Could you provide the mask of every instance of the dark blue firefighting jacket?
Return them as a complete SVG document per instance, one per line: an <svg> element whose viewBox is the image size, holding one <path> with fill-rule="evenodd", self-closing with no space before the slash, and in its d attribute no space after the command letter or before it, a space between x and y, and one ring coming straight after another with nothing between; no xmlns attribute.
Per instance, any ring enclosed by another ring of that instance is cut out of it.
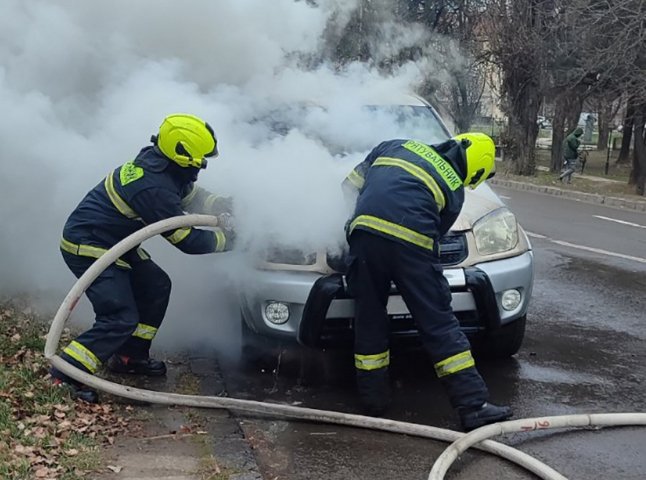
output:
<svg viewBox="0 0 646 480"><path fill-rule="evenodd" d="M193 184L198 174L197 169L180 167L167 159L153 147L144 147L135 159L114 170L86 195L69 217L64 227L61 249L73 254L97 258L121 240L148 224L189 212L217 213L220 198ZM186 254L201 254L227 250L225 233L218 229L212 231L186 227L163 233L163 237ZM150 258L140 247L129 252L116 262L118 266L129 268L129 262Z"/></svg>
<svg viewBox="0 0 646 480"><path fill-rule="evenodd" d="M344 187L353 187L359 191L354 214L347 227L349 236L355 229L365 230L410 245L414 245L438 253L435 248L438 239L446 233L458 217L464 201L464 191L463 182L466 175L466 161L463 148L453 140L432 146L413 140L397 139L383 142L369 153L363 162L356 166L344 182Z"/></svg>

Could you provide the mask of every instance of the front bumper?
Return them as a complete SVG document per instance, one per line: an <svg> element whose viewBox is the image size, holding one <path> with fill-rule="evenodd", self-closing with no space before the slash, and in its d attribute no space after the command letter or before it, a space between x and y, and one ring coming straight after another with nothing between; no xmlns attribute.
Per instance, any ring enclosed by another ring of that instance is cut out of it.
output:
<svg viewBox="0 0 646 480"><path fill-rule="evenodd" d="M300 343L311 346L324 346L352 336L352 320L354 316L354 301L347 295L342 274L335 274L324 276L315 272L258 270L253 282L241 295L241 308L243 317L250 329L261 335L287 339L297 339ZM528 251L518 256L479 264L465 268L446 268L444 272L452 291L452 308L464 331L469 334L498 328L525 315L533 287L533 253ZM405 304L393 285L387 311L391 317L393 333L399 336L415 336L417 332ZM266 314L266 306L272 302L281 302L289 306L289 318L284 324L271 323ZM518 306L512 310L505 310L502 306L502 294L508 289L517 289L522 296Z"/></svg>

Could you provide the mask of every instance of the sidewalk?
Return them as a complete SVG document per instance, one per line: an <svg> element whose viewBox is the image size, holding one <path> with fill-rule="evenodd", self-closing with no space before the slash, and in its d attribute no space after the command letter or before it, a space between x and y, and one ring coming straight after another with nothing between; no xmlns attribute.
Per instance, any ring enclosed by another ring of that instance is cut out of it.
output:
<svg viewBox="0 0 646 480"><path fill-rule="evenodd" d="M227 410L211 409L199 409L158 405L137 405L132 407L132 415L141 425L141 432L128 432L116 438L115 445L102 452L106 467L104 472L92 477L97 480L202 480L206 479L239 480L258 480L262 479L251 448L245 438L238 422ZM167 378L144 380L124 378L129 382L136 382L138 387L154 390L205 395L218 395L224 391L224 385L215 359L203 357L170 364ZM111 397L114 403L128 403L129 401Z"/></svg>

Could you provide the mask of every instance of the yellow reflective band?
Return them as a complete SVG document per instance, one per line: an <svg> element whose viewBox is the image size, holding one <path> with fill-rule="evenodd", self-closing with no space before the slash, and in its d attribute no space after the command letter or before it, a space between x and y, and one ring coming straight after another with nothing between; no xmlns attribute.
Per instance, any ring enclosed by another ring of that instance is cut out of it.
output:
<svg viewBox="0 0 646 480"><path fill-rule="evenodd" d="M208 212L212 210L213 206L219 197L220 196L214 195L216 194L210 194L204 202L204 211Z"/></svg>
<svg viewBox="0 0 646 480"><path fill-rule="evenodd" d="M432 238L414 231L408 228L388 221L380 218L368 215L360 215L354 219L350 225L350 233L358 226L363 226L392 236L398 238L426 249L433 250L434 242Z"/></svg>
<svg viewBox="0 0 646 480"><path fill-rule="evenodd" d="M88 349L77 341L73 341L62 351L80 363L91 373L95 373L101 365L101 361Z"/></svg>
<svg viewBox="0 0 646 480"><path fill-rule="evenodd" d="M450 164L445 160L433 149L427 145L413 140L410 140L403 144L403 147L419 156L429 162L442 177L450 189L454 191L464 184L463 182Z"/></svg>
<svg viewBox="0 0 646 480"><path fill-rule="evenodd" d="M155 336L158 329L154 327L145 324L139 323L136 329L131 336L140 338L146 340L152 340Z"/></svg>
<svg viewBox="0 0 646 480"><path fill-rule="evenodd" d="M185 227L177 229L169 236L166 236L167 240L174 244L174 245L180 242L186 238L191 232L191 228L189 227Z"/></svg>
<svg viewBox="0 0 646 480"><path fill-rule="evenodd" d="M136 252L141 260L148 260L151 258L150 256L143 248L139 247L140 248L137 248Z"/></svg>
<svg viewBox="0 0 646 480"><path fill-rule="evenodd" d="M470 350L468 350L452 356L434 365L437 376L441 378L447 375L453 374L465 369L476 366Z"/></svg>
<svg viewBox="0 0 646 480"><path fill-rule="evenodd" d="M216 252L221 252L225 250L226 246L226 237L224 233L221 229L216 229L214 232L216 239Z"/></svg>
<svg viewBox="0 0 646 480"><path fill-rule="evenodd" d="M107 252L107 249L88 245L78 245L68 241L63 238L60 244L60 248L65 251L74 255L89 257L98 259ZM130 264L118 258L115 263L122 268L131 268Z"/></svg>
<svg viewBox="0 0 646 480"><path fill-rule="evenodd" d="M363 176L359 174L356 170L353 169L348 175L346 178L348 181L358 189L362 188L365 182L365 180Z"/></svg>
<svg viewBox="0 0 646 480"><path fill-rule="evenodd" d="M131 208L121 197L116 191L114 184L113 173L115 172L110 172L107 176L104 182L105 187L108 195L111 201L117 210L125 216L130 219L136 219L140 217Z"/></svg>
<svg viewBox="0 0 646 480"><path fill-rule="evenodd" d="M193 201L198 192L198 188L194 185L190 192L186 196L182 198L181 203L182 208L184 209L188 208L188 207Z"/></svg>
<svg viewBox="0 0 646 480"><path fill-rule="evenodd" d="M433 177L421 168L411 163L401 159L386 157L379 157L373 164L373 166L395 166L403 169L423 182L431 192L440 211L445 207L445 199L442 191Z"/></svg>
<svg viewBox="0 0 646 480"><path fill-rule="evenodd" d="M355 362L355 367L360 370L368 371L387 367L389 364L389 350L378 354L366 355L354 354Z"/></svg>

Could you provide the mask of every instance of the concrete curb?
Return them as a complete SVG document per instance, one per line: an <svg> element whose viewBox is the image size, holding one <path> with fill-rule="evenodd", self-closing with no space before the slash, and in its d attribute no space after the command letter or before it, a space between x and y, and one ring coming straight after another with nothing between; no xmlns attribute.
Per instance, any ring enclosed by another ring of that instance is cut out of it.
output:
<svg viewBox="0 0 646 480"><path fill-rule="evenodd" d="M640 212L646 212L646 201L642 201L582 192L554 187L534 184L510 180L493 178L487 182L494 186L499 186L517 190L523 190L546 194L580 201L588 203L599 204L611 207L633 210Z"/></svg>

